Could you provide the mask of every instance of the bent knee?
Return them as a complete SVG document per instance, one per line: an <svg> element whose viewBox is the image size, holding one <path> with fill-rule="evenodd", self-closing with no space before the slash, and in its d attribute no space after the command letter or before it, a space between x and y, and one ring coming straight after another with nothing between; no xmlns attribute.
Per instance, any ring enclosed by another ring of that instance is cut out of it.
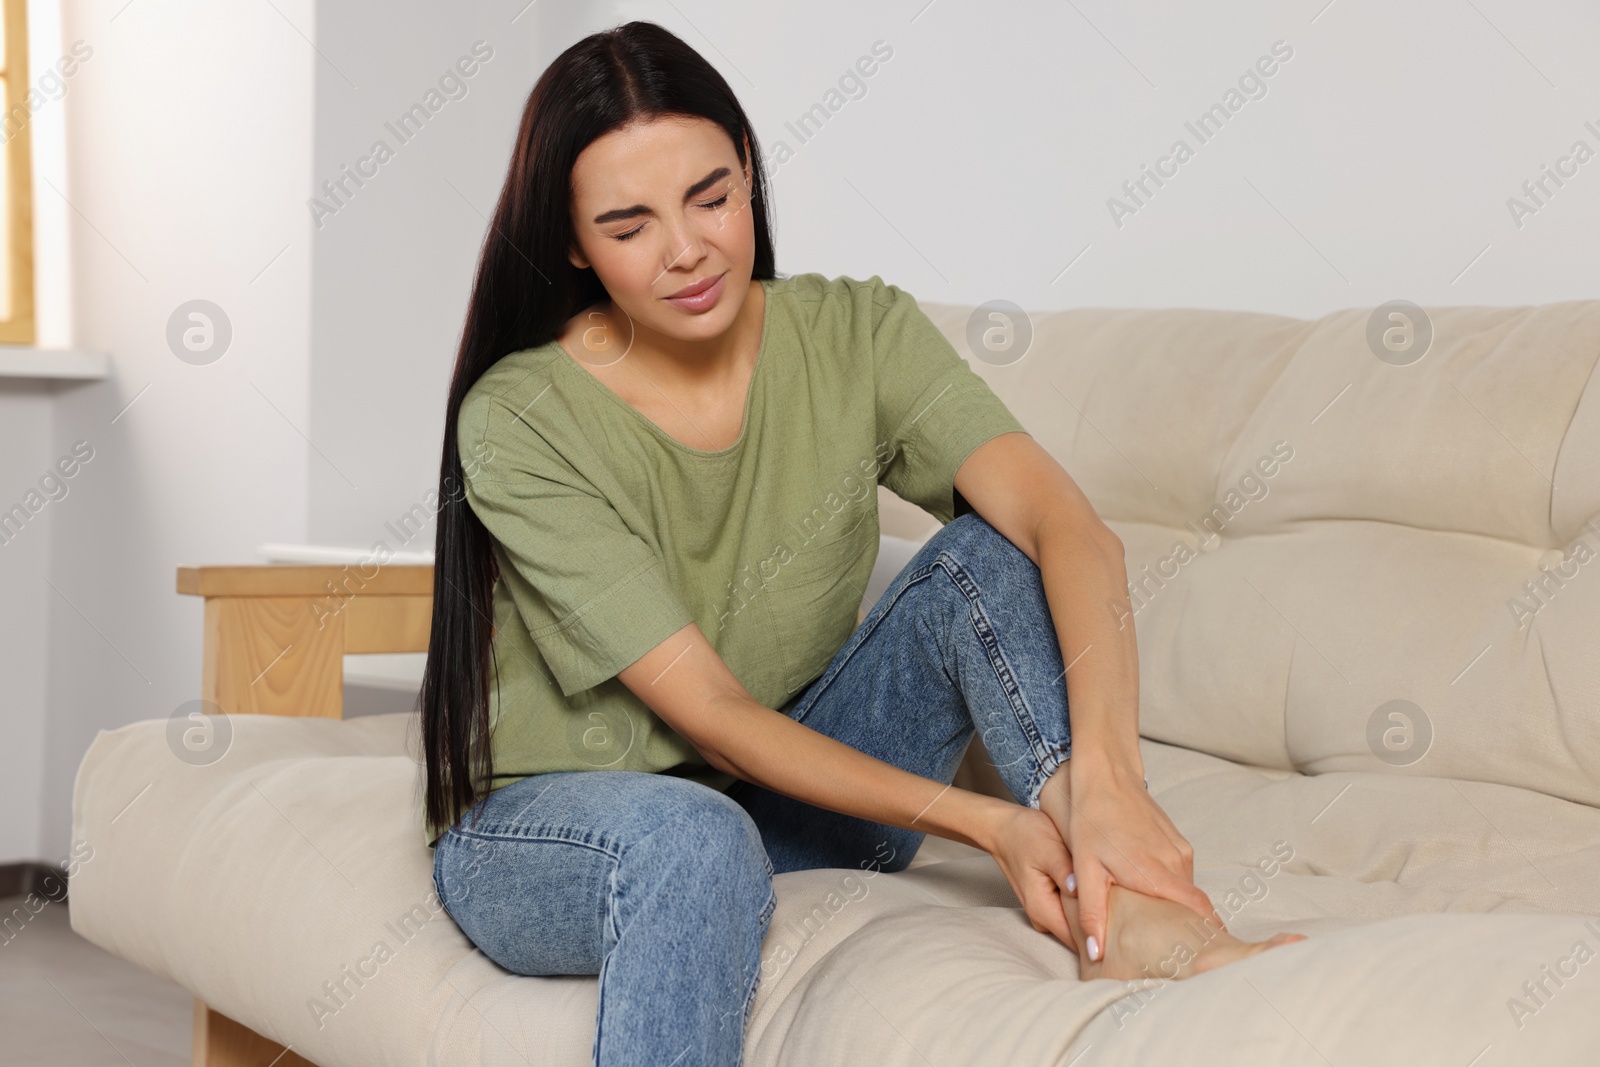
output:
<svg viewBox="0 0 1600 1067"><path fill-rule="evenodd" d="M736 882L763 894L770 885L773 870L758 828L747 811L724 793L708 788L694 803L677 805L665 813L653 829L625 851L635 859L646 859L686 880Z"/></svg>
<svg viewBox="0 0 1600 1067"><path fill-rule="evenodd" d="M953 556L962 562L979 562L998 558L1009 559L1014 556L1021 557L1024 562L1032 563L1008 538L976 512L969 512L951 521L934 534L930 541L938 540L940 550Z"/></svg>

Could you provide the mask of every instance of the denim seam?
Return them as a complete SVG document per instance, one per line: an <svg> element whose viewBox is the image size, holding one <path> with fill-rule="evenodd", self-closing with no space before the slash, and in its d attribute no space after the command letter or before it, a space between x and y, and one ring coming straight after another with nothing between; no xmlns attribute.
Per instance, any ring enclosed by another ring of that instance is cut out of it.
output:
<svg viewBox="0 0 1600 1067"><path fill-rule="evenodd" d="M604 1010L607 998L604 994L604 985L614 953L615 946L620 939L619 928L616 921L616 912L619 894L615 879L620 866L620 856L609 853L611 861L610 870L607 876L607 891L604 895L606 932L609 943L602 955L601 967L597 977L597 1011L593 1052L593 1063L600 1063L600 1036L603 1032Z"/></svg>
<svg viewBox="0 0 1600 1067"><path fill-rule="evenodd" d="M991 622L983 608L977 584L957 559L946 552L941 552L934 562L942 564L953 582L969 601L969 621L986 654L1033 754L1037 769L1031 774L1027 806L1036 807L1038 794L1045 780L1059 767L1061 761L1055 758L1063 752L1070 753L1070 746L1047 749L1043 735L999 643Z"/></svg>
<svg viewBox="0 0 1600 1067"><path fill-rule="evenodd" d="M1030 752L1037 766L1031 777L1028 806L1037 808L1037 797L1045 782L1070 755L1071 744L1047 750L1036 720L1022 698L1009 664L1005 661L986 614L982 611L975 582L957 559L947 551L943 551L913 571L908 569L900 574L855 631L825 673L808 690L793 712L794 720L803 723L817 701L859 648L875 631L884 616L912 586L932 576L935 570L942 568L967 599L972 610L972 623L1029 745Z"/></svg>
<svg viewBox="0 0 1600 1067"><path fill-rule="evenodd" d="M620 860L613 856L607 876L607 892L605 896L606 917L606 935L610 941L605 954L608 958L620 939L620 926L617 916L621 893L618 883L618 874L621 868Z"/></svg>
<svg viewBox="0 0 1600 1067"><path fill-rule="evenodd" d="M757 963L754 977L749 988L746 992L742 1013L740 1036L741 1050L743 1045L755 999L761 983L760 949L758 945L757 954ZM764 929L775 911L776 903L775 887L769 887L769 898L758 917L757 929Z"/></svg>
<svg viewBox="0 0 1600 1067"><path fill-rule="evenodd" d="M761 981L760 968L758 963L755 975L745 996L741 1014L740 1037L741 1050L748 1034L749 1024L755 999L759 990Z"/></svg>
<svg viewBox="0 0 1600 1067"><path fill-rule="evenodd" d="M541 842L566 844L581 848L586 848L606 854L614 860L620 859L620 850L609 844L601 844L568 835L560 831L541 830L530 834L496 833L486 833L475 831L460 831L459 829L454 831L460 839L496 842L506 842L529 843Z"/></svg>
<svg viewBox="0 0 1600 1067"><path fill-rule="evenodd" d="M1066 747L1053 749L1041 763L1037 774L1030 787L1027 807L1039 808L1039 797L1044 785L1055 772L1070 759L1071 747L1070 741Z"/></svg>
<svg viewBox="0 0 1600 1067"><path fill-rule="evenodd" d="M597 978L597 1010L592 1051L592 1063L600 1064L600 1044L601 1036L604 1032L604 1015L607 998L605 994L605 983L614 953L608 951L603 955ZM610 906L608 902L608 925L610 922Z"/></svg>
<svg viewBox="0 0 1600 1067"><path fill-rule="evenodd" d="M775 912L776 904L776 897L775 888L769 888L769 893L768 898L761 911L758 915L758 923L763 924L767 923Z"/></svg>

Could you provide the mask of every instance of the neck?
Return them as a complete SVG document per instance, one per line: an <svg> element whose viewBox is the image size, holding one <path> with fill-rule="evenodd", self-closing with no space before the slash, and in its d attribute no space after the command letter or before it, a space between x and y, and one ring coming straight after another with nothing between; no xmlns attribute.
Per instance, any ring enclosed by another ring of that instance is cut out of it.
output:
<svg viewBox="0 0 1600 1067"><path fill-rule="evenodd" d="M634 323L635 334L629 356L657 377L690 383L714 381L738 375L753 361L758 350L765 314L765 290L758 280L751 279L749 291L734 322L718 336L704 339L675 338ZM614 322L624 318L608 300L608 319Z"/></svg>

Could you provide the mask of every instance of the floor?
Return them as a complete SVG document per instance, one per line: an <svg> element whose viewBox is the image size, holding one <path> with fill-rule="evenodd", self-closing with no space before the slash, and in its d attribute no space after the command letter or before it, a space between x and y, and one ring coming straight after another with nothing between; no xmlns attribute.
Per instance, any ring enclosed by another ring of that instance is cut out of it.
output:
<svg viewBox="0 0 1600 1067"><path fill-rule="evenodd" d="M186 990L107 953L72 932L66 904L48 903L24 922L15 917L0 936L0 1064L81 1067L189 1067L194 1000ZM22 896L0 898L0 918L29 913Z"/></svg>

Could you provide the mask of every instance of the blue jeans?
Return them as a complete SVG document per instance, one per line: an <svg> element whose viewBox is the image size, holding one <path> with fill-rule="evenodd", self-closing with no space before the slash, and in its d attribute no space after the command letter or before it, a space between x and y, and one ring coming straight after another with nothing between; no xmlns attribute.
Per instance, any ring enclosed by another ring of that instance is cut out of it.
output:
<svg viewBox="0 0 1600 1067"><path fill-rule="evenodd" d="M740 780L726 793L674 776L631 771L588 770L534 775L490 793L475 822L470 814L441 837L435 849L434 886L453 920L483 953L505 969L524 975L599 974L599 994L594 1055L597 1067L737 1065L762 968L760 950L775 907L772 874L817 867L902 871L917 853L925 834L829 811ZM1035 807L1042 783L1069 757L1071 745L1063 661L1036 565L979 516L969 513L940 528L906 566L789 714L812 729L913 773L949 784L975 731L1017 801Z"/></svg>

